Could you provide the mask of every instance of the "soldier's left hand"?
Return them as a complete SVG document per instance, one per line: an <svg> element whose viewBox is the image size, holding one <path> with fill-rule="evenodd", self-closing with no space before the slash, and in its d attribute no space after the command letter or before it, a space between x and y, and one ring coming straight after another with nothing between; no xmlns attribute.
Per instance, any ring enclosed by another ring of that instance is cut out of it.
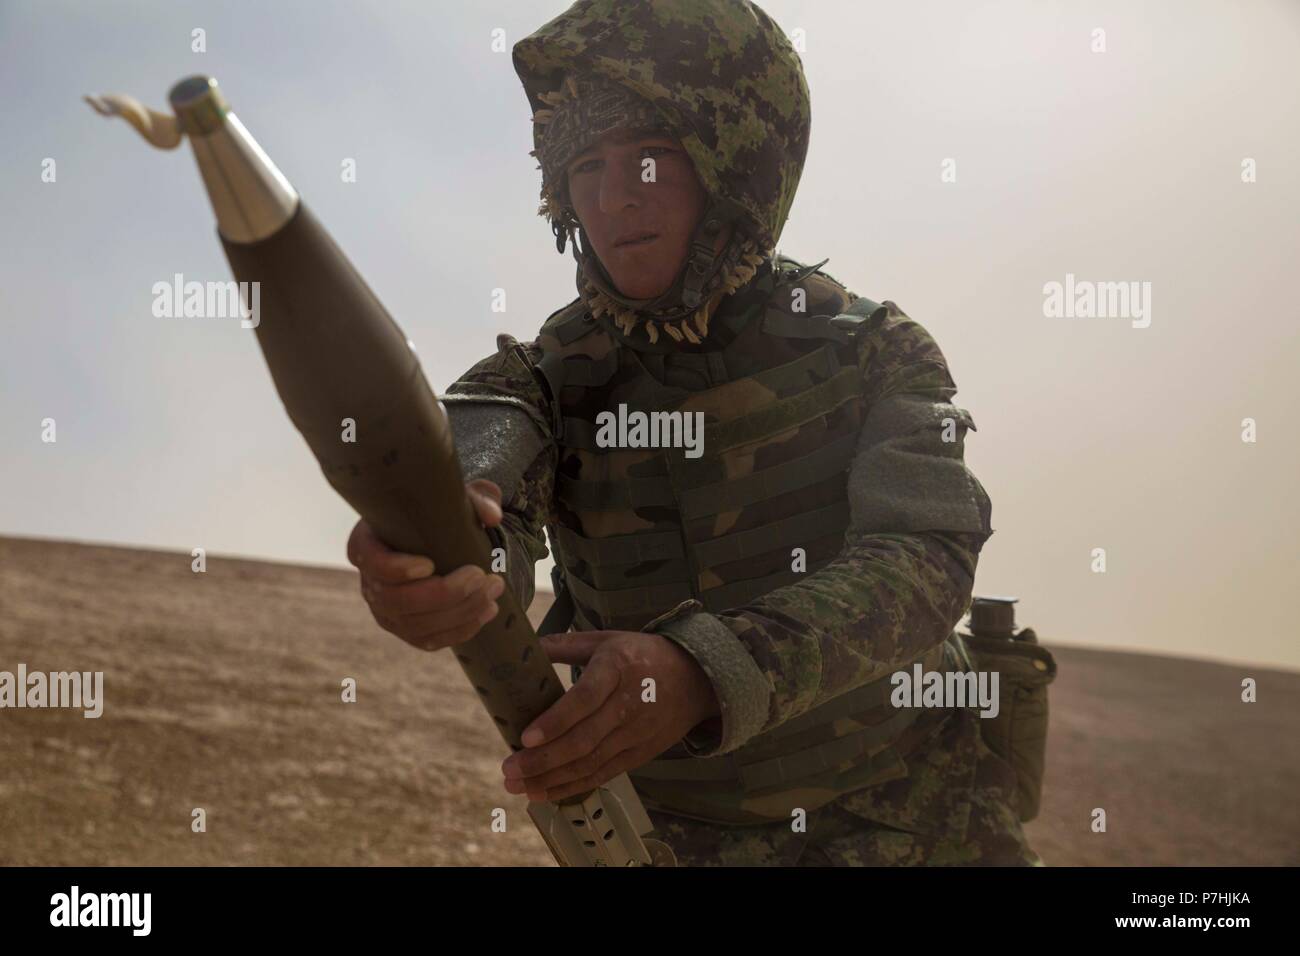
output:
<svg viewBox="0 0 1300 956"><path fill-rule="evenodd" d="M655 634L623 631L581 631L542 637L541 644L553 663L581 665L584 669L574 686L523 731L524 749L513 754L502 764L507 792L526 793L533 802L554 801L593 789L625 771L641 766L677 742L698 724L720 712L711 681L689 653L669 639ZM647 678L653 679L653 700L645 683Z"/></svg>

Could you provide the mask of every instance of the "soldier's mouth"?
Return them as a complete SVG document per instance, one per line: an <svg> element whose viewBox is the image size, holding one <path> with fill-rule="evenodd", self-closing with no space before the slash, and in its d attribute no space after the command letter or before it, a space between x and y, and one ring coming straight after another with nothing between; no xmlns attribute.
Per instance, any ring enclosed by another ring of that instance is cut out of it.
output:
<svg viewBox="0 0 1300 956"><path fill-rule="evenodd" d="M632 237L622 238L615 242L616 248L648 244L658 238L658 235L653 233L641 233Z"/></svg>

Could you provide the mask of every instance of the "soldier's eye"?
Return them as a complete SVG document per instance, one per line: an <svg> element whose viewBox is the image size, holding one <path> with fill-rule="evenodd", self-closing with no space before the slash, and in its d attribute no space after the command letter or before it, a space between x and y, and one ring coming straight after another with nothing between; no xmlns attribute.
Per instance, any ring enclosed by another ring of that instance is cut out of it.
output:
<svg viewBox="0 0 1300 956"><path fill-rule="evenodd" d="M574 166L570 169L570 175L581 173L594 171L600 160L593 158L584 161Z"/></svg>

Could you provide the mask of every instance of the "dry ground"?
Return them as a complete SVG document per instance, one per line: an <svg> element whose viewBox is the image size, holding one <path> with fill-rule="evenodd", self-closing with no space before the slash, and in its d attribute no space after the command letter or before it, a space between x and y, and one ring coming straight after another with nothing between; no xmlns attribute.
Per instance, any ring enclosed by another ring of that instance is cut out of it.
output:
<svg viewBox="0 0 1300 956"><path fill-rule="evenodd" d="M70 710L0 710L0 864L68 865L317 864L552 864L524 813L524 802L499 786L504 747L449 652L422 655L376 628L359 596L353 572L209 556L206 574L193 574L187 554L0 536L0 669L104 671L105 713L97 721ZM1186 660L1056 647L1060 669L1052 694L1049 773L1042 815L1028 827L1032 843L1050 865L1300 864L1300 759L1300 675ZM1259 703L1239 703L1241 677L1258 679ZM1107 809L1108 833L1090 832L1092 808ZM489 825L494 807L507 810L508 831L494 834ZM191 810L206 809L207 833L191 833ZM357 680L358 702L341 702L341 680ZM538 622L550 596L541 595L529 615Z"/></svg>

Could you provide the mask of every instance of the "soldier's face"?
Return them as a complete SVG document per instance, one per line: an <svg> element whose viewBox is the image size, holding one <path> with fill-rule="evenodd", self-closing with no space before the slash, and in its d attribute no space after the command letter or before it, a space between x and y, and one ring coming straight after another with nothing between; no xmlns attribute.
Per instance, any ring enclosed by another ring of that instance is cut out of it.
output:
<svg viewBox="0 0 1300 956"><path fill-rule="evenodd" d="M666 134L628 132L624 130L607 134L574 158L567 167L569 197L574 210L600 260L621 294L632 299L649 299L668 291L687 257L690 240L708 199L689 157L678 140ZM720 249L726 237L724 232L714 245Z"/></svg>

